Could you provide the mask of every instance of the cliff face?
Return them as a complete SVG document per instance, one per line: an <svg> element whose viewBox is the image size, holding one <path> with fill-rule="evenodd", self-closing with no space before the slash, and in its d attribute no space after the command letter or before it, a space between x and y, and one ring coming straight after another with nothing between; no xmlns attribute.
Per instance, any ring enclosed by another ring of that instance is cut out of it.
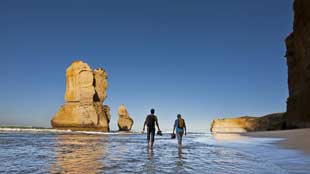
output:
<svg viewBox="0 0 310 174"><path fill-rule="evenodd" d="M287 102L287 115L286 113L287 125L289 127L299 127L297 128L306 127L310 127L310 0L295 0L294 5L294 21L293 32L287 37L286 42L287 51L286 53L288 69L288 80L289 96Z"/></svg>
<svg viewBox="0 0 310 174"><path fill-rule="evenodd" d="M89 65L81 61L75 61L66 69L66 84L65 103L56 114L51 121L52 128L64 129L79 130L90 130L109 131L110 109L107 105L103 105L102 103L106 97L107 81L107 75L102 68L97 69L93 71L89 66Z"/></svg>
<svg viewBox="0 0 310 174"><path fill-rule="evenodd" d="M210 131L212 132L221 133L231 132L238 133L243 132L258 131L279 130L284 126L283 113L273 113L275 114L271 114L261 117L251 117L247 116L236 118L231 118L217 119L213 120Z"/></svg>
<svg viewBox="0 0 310 174"><path fill-rule="evenodd" d="M214 120L211 126L211 132L242 132L253 131L276 130L294 128L299 128L310 127L310 0L294 0L294 22L293 31L286 39L286 45L287 49L286 53L288 69L288 80L289 96L287 102L287 113L277 116L273 114L263 117L246 117L223 119L218 119Z"/></svg>

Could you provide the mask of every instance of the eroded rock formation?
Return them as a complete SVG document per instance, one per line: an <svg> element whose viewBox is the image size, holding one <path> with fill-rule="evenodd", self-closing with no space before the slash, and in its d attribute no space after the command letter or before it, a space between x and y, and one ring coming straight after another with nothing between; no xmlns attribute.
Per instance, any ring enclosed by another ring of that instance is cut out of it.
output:
<svg viewBox="0 0 310 174"><path fill-rule="evenodd" d="M210 131L213 132L220 133L233 132L238 133L242 132L259 131L278 130L282 129L285 124L283 117L283 113L273 113L275 114L271 114L261 117L251 117L247 116L236 118L232 118L216 119L212 122Z"/></svg>
<svg viewBox="0 0 310 174"><path fill-rule="evenodd" d="M214 120L211 126L211 131L216 132L238 132L251 131L274 130L310 127L310 0L294 0L294 21L293 32L285 39L287 49L286 54L288 69L288 80L289 96L287 102L287 113L277 116L273 114L263 117L245 117L225 119L218 119Z"/></svg>
<svg viewBox="0 0 310 174"><path fill-rule="evenodd" d="M287 128L295 128L310 127L310 0L295 0L294 5L294 21L293 32L287 37L286 41L286 45L287 49L286 53L288 69L288 80L289 96L287 102L287 114L285 115L287 120Z"/></svg>
<svg viewBox="0 0 310 174"><path fill-rule="evenodd" d="M119 117L118 122L119 131L130 131L133 125L133 123L134 123L132 118L130 117L128 112L125 106L122 103L118 109L118 113Z"/></svg>
<svg viewBox="0 0 310 174"><path fill-rule="evenodd" d="M107 95L106 92L108 85L106 78L107 80L107 75L105 71L101 68L98 68L94 70L94 81L95 91L97 92L94 97L94 101L98 101L102 102L106 99Z"/></svg>
<svg viewBox="0 0 310 174"><path fill-rule="evenodd" d="M60 129L84 130L109 131L110 109L107 105L102 104L106 97L107 81L107 75L103 69L101 68L92 71L88 64L87 64L82 61L75 61L66 69L66 82L65 103L56 114L51 121L52 127Z"/></svg>

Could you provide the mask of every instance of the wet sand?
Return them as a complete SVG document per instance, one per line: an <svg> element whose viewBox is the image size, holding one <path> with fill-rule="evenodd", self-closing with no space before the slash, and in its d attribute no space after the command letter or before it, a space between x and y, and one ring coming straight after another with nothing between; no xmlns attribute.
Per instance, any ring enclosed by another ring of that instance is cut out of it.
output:
<svg viewBox="0 0 310 174"><path fill-rule="evenodd" d="M252 132L247 133L243 133L242 135L254 137L261 137L280 138L285 138L285 139L275 143L281 146L286 148L298 150L302 151L307 154L310 155L310 128L306 128L308 129L296 129L290 130L272 131Z"/></svg>

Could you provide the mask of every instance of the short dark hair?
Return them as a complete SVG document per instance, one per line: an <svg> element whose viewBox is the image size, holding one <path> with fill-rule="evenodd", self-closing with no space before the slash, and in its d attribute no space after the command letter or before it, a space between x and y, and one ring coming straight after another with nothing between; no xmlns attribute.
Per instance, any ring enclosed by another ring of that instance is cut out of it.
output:
<svg viewBox="0 0 310 174"><path fill-rule="evenodd" d="M151 109L150 111L152 115L153 114L155 113L155 109Z"/></svg>
<svg viewBox="0 0 310 174"><path fill-rule="evenodd" d="M177 114L177 118L181 118L181 114Z"/></svg>

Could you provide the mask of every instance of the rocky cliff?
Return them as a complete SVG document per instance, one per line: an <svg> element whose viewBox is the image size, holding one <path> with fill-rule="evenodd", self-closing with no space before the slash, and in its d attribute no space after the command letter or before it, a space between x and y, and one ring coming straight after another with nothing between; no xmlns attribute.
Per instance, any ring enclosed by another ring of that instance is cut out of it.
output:
<svg viewBox="0 0 310 174"><path fill-rule="evenodd" d="M66 82L65 103L56 114L51 121L52 128L65 129L82 130L109 131L110 111L109 106L102 104L106 97L106 90L108 85L107 80L107 75L105 71L101 68L97 69L93 71L88 65L82 61L75 61L66 69Z"/></svg>
<svg viewBox="0 0 310 174"><path fill-rule="evenodd" d="M285 116L287 120L287 128L295 128L310 127L310 0L295 0L294 5L294 20L293 31L286 39L286 45L287 49L286 54L288 69L288 80L289 96L287 102L287 113Z"/></svg>
<svg viewBox="0 0 310 174"><path fill-rule="evenodd" d="M262 117L255 117L245 116L237 118L232 118L216 119L212 122L210 131L213 132L220 133L224 133L228 132L233 133L231 132L237 133L244 132L257 131L278 130L282 129L285 124L283 117L283 113L276 113L272 114L266 115Z"/></svg>
<svg viewBox="0 0 310 174"><path fill-rule="evenodd" d="M119 119L118 118L118 123L119 131L130 131L133 125L133 123L134 123L132 118L130 117L128 112L125 106L123 104L119 107L118 111Z"/></svg>
<svg viewBox="0 0 310 174"><path fill-rule="evenodd" d="M287 49L286 54L288 69L288 80L289 96L287 102L287 112L284 114L277 115L272 114L264 117L246 117L223 119L218 119L214 120L211 126L211 131L216 132L237 132L254 131L275 130L295 128L299 128L310 127L310 0L294 0L294 17L293 32L285 39Z"/></svg>

